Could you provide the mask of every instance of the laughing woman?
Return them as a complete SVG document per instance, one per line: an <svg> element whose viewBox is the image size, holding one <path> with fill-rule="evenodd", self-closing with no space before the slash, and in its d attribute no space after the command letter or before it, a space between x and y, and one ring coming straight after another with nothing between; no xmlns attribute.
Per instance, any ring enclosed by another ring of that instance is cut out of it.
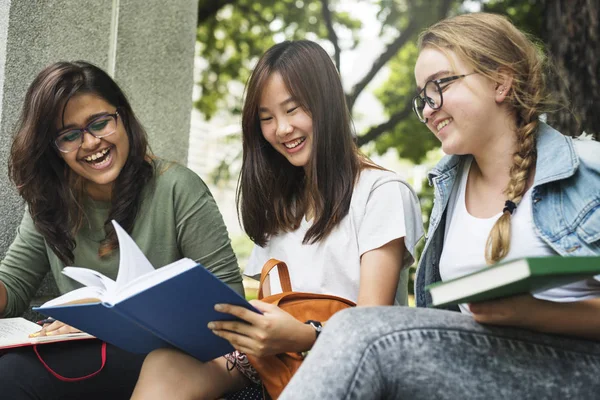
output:
<svg viewBox="0 0 600 400"><path fill-rule="evenodd" d="M76 284L60 273L64 265L78 265L94 269L115 280L118 268L118 246L116 234L110 222L113 218L130 234L154 266L163 266L184 257L195 259L242 295L243 291L240 274L221 215L207 187L199 177L185 167L155 158L150 153L145 132L121 89L103 70L84 62L61 62L49 66L36 77L27 92L18 130L11 149L10 176L28 207L16 236L0 265L0 311L3 317L17 316L26 310L42 279L49 271L53 274L61 294L75 289ZM30 348L9 352L0 358L0 392L5 399L124 399L130 397L145 356L128 353L108 345L106 364L98 375L74 383L59 379L48 372ZM100 366L100 343L86 342L44 345L40 351L45 361L59 374L69 377L81 377L94 373ZM66 333L76 330L58 321L44 328L46 335Z"/></svg>

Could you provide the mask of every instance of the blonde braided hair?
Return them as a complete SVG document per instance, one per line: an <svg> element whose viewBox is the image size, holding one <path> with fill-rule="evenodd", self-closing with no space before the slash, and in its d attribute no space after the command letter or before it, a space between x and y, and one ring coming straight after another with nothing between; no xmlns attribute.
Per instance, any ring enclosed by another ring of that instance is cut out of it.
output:
<svg viewBox="0 0 600 400"><path fill-rule="evenodd" d="M451 50L461 59L472 65L475 71L499 83L504 73L510 75L513 79L506 99L510 110L515 116L517 149L513 156L513 164L510 170L510 180L504 192L508 200L518 206L527 188L529 179L536 162L536 134L538 130L540 114L545 111L549 101L546 93L545 72L547 61L545 56L536 42L518 29L505 17L499 15L484 13L473 13L458 16L440 21L421 34L419 40L419 48L433 47L442 51ZM490 264L500 261L508 254L510 247L512 209L508 206L490 231L485 250L486 263Z"/></svg>

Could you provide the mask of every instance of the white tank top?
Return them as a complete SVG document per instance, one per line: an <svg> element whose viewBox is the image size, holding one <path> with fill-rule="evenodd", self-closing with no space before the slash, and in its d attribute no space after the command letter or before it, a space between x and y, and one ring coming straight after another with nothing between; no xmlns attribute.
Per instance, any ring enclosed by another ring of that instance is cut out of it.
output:
<svg viewBox="0 0 600 400"><path fill-rule="evenodd" d="M478 218L470 215L466 208L465 196L467 180L472 160L470 157L464 164L457 189L453 191L448 206L445 239L440 261L440 275L443 281L459 277L476 271L486 266L484 251L488 236L493 226L500 216L501 212L489 218ZM556 255L553 249L537 236L533 222L531 203L531 190L527 190L511 218L511 242L509 252L503 261L507 261L524 257L530 257ZM600 296L600 282L594 279L590 279L574 283L535 294L536 298L559 302L567 302L588 299ZM471 314L466 305L461 304L460 308L463 313Z"/></svg>

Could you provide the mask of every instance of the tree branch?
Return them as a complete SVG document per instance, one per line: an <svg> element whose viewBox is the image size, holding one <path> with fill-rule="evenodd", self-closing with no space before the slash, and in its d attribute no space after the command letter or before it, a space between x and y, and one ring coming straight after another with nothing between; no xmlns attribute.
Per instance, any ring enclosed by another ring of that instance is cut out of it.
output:
<svg viewBox="0 0 600 400"><path fill-rule="evenodd" d="M387 62L394 56L413 34L415 32L419 25L416 18L411 18L409 23L405 30L390 44L374 63L369 72L357 83L356 83L347 97L348 107L351 111L356 100L360 94L368 84Z"/></svg>
<svg viewBox="0 0 600 400"><path fill-rule="evenodd" d="M412 100L410 97L401 110L391 115L389 119L385 122L379 125L370 128L368 132L361 136L357 137L357 143L358 147L360 147L367 143L372 141L376 139L384 133L391 131L394 127L408 116L412 111Z"/></svg>
<svg viewBox="0 0 600 400"><path fill-rule="evenodd" d="M402 47L412 36L418 28L420 28L419 18L410 18L410 21L408 25L400 34L385 50L374 63L370 71L355 85L347 96L347 103L350 110L352 109L356 100L360 94L380 70ZM443 1L438 10L438 20L446 16L454 0L443 0Z"/></svg>
<svg viewBox="0 0 600 400"><path fill-rule="evenodd" d="M238 0L200 0L198 7L198 17L197 24L198 26L205 22L211 18L213 18L220 9L229 4L235 3Z"/></svg>
<svg viewBox="0 0 600 400"><path fill-rule="evenodd" d="M337 70L340 71L340 63L341 65L340 56L340 50L338 38L334 29L333 24L331 12L329 8L329 0L321 0L322 6L322 13L327 30L328 34L328 38L334 47L334 59Z"/></svg>

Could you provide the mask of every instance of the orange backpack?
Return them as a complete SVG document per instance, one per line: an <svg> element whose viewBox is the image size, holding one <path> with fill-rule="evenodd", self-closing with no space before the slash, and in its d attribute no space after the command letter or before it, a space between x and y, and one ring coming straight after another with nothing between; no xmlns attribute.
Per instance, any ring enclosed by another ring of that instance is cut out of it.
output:
<svg viewBox="0 0 600 400"><path fill-rule="evenodd" d="M336 296L297 292L293 292L289 272L287 266L284 262L271 258L263 267L260 280L258 299L264 302L276 305L300 321L315 320L322 322L327 320L338 311L355 306L352 301ZM303 361L303 356L298 353L284 353L271 356L261 357L248 356L249 361L259 374L263 383L263 387L272 399L277 399ZM263 284L269 273L276 265L283 292L279 294L263 297Z"/></svg>

